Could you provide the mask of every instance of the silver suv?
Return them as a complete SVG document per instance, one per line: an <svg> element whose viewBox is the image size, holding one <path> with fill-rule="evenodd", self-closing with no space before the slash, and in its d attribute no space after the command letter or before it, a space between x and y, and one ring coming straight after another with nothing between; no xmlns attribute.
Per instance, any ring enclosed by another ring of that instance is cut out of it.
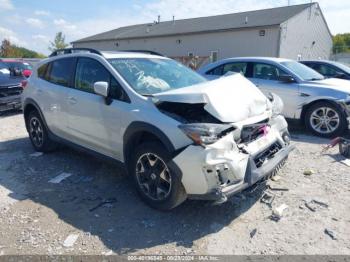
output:
<svg viewBox="0 0 350 262"><path fill-rule="evenodd" d="M142 199L152 207L165 210L173 208L188 198L193 199L211 200L220 203L225 202L228 197L272 175L284 162L292 148L285 119L280 115L283 105L279 98L271 94L269 99L265 96L251 83L239 74L209 82L197 73L177 62L168 58L152 54L128 52L103 52L87 49L66 49L57 52L37 65L22 97L26 127L33 145L37 151L46 152L54 150L59 142L68 143L124 163Z"/></svg>

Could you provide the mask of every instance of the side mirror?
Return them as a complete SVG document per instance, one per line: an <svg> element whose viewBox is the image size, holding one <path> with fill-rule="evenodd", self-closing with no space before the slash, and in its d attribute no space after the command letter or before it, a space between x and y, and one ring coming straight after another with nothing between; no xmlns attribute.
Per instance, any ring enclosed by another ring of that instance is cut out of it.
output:
<svg viewBox="0 0 350 262"><path fill-rule="evenodd" d="M104 82L100 81L102 82L95 82L94 85L94 92L97 94L102 96L106 98L108 97L108 92L109 86L108 82Z"/></svg>
<svg viewBox="0 0 350 262"><path fill-rule="evenodd" d="M279 76L279 81L286 83L294 83L295 81L295 79L290 75L283 75Z"/></svg>

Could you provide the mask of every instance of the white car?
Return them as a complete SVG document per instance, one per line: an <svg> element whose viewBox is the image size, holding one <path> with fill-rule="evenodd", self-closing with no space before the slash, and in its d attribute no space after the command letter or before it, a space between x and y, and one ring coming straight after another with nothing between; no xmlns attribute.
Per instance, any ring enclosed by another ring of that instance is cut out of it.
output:
<svg viewBox="0 0 350 262"><path fill-rule="evenodd" d="M257 57L243 57L226 59L201 67L198 72L210 80L219 78L233 72L242 74L256 85L263 93L268 94L271 92L276 94L283 100L284 106L283 115L287 118L301 120L307 128L317 135L325 137L333 137L341 134L349 128L350 90L350 81L338 79L326 79L321 75L312 69L298 62L291 60L279 58Z"/></svg>
<svg viewBox="0 0 350 262"><path fill-rule="evenodd" d="M175 61L161 56L141 53L121 52L101 52L89 49L66 49L53 53L51 57L40 62L34 70L22 97L25 122L32 144L37 151L46 152L54 149L59 141L64 143L103 155L125 164L142 199L151 206L160 209L172 209L188 198L193 199L213 200L219 203L226 201L227 197L236 193L272 175L284 162L292 148L285 118L280 115L282 104L278 97L271 95L270 101L250 82L240 75L220 79L210 82L195 72ZM236 87L244 88L245 92L237 92Z"/></svg>

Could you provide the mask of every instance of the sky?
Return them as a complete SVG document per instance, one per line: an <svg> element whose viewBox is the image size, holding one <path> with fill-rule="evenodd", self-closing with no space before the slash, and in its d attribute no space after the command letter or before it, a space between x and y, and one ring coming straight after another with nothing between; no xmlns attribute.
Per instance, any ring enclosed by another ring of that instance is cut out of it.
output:
<svg viewBox="0 0 350 262"><path fill-rule="evenodd" d="M47 55L49 42L53 40L56 33L62 31L66 37L66 43L88 36L127 25L152 22L160 15L162 21L171 20L173 15L178 19L215 15L275 7L295 4L309 3L310 0L214 0L61 0L57 1L47 0L0 0L0 41L5 38L9 39L14 44L28 48ZM350 32L350 0L318 0L321 8L331 30L332 34Z"/></svg>

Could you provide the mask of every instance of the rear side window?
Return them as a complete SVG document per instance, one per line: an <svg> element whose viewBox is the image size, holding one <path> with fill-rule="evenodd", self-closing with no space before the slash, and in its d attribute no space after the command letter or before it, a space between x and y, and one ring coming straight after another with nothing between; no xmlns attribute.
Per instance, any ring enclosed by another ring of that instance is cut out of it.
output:
<svg viewBox="0 0 350 262"><path fill-rule="evenodd" d="M75 88L87 92L94 93L94 88L93 86L95 82L101 81L108 82L109 84L110 78L110 74L104 66L96 60L88 58L79 58L77 65L76 71L75 82Z"/></svg>
<svg viewBox="0 0 350 262"><path fill-rule="evenodd" d="M55 84L69 87L70 85L71 87L71 82L74 70L75 60L74 58L62 58L64 59L59 59L52 62L51 61L51 66L49 75L47 80Z"/></svg>

